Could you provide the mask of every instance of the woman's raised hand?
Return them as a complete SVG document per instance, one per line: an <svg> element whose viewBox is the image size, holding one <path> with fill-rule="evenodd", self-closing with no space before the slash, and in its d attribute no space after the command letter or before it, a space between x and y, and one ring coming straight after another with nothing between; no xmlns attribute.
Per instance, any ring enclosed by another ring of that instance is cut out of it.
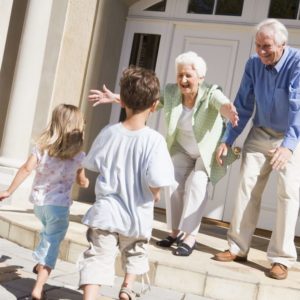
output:
<svg viewBox="0 0 300 300"><path fill-rule="evenodd" d="M107 89L105 85L103 85L103 90L90 90L89 96L88 97L88 101L92 102L94 107L100 104L111 103L120 103L120 98L118 94L115 94L108 89Z"/></svg>
<svg viewBox="0 0 300 300"><path fill-rule="evenodd" d="M238 114L235 107L232 103L226 103L221 106L220 111L221 115L228 119L231 123L233 127L236 127L238 124L239 119Z"/></svg>

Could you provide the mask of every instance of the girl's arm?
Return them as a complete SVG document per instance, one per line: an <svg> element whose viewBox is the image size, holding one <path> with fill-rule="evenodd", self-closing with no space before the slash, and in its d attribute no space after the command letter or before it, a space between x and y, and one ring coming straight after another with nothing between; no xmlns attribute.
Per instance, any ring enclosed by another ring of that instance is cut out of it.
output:
<svg viewBox="0 0 300 300"><path fill-rule="evenodd" d="M12 194L23 182L31 173L37 166L37 157L31 154L25 163L25 164L21 166L8 189L5 191L0 192L0 201L4 200L6 198L10 197Z"/></svg>
<svg viewBox="0 0 300 300"><path fill-rule="evenodd" d="M87 188L89 185L89 179L86 177L84 168L81 168L77 170L76 182L79 186L83 188Z"/></svg>

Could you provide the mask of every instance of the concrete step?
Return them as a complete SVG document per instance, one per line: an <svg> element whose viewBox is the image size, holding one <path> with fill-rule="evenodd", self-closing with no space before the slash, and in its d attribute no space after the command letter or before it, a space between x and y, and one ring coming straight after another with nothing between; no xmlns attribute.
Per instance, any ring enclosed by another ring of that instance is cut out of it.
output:
<svg viewBox="0 0 300 300"><path fill-rule="evenodd" d="M149 274L151 282L154 286L173 290L182 293L187 293L212 299L229 300L241 299L246 300L265 300L270 299L275 300L285 298L291 300L300 300L300 265L299 261L289 272L288 279L280 281L268 278L265 273L270 267L265 254L269 238L258 236L254 236L251 250L246 263L231 262L227 263L218 262L211 259L215 253L227 249L226 228L208 224L202 224L197 239L197 247L189 257L179 257L172 255L171 249L163 249L156 246L155 241L167 235L167 230L163 215L156 214L152 238L149 249L150 270ZM3 205L0 210L0 236L17 243L29 249L34 249L38 241L40 226L39 221L33 216L32 205L23 203L9 205ZM71 209L71 220L68 232L60 250L60 258L66 261L75 263L80 253L86 249L87 243L85 237L86 227L80 223L82 215L86 212L90 205L82 203L75 202ZM119 257L116 264L116 272L118 276L123 276Z"/></svg>

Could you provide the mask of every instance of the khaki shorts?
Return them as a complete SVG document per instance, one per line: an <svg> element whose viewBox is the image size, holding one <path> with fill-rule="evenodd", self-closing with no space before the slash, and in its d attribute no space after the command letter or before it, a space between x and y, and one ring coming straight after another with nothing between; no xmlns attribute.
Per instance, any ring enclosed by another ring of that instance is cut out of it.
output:
<svg viewBox="0 0 300 300"><path fill-rule="evenodd" d="M149 269L147 249L148 247L148 242L146 239L127 237L120 234L107 231L95 228L89 228L87 231L87 239L90 245L90 247L85 251L78 260L78 264L80 273L79 287L86 284L109 285L114 285L115 269L115 260L119 250L121 252L122 266L125 273L140 275L147 273Z"/></svg>

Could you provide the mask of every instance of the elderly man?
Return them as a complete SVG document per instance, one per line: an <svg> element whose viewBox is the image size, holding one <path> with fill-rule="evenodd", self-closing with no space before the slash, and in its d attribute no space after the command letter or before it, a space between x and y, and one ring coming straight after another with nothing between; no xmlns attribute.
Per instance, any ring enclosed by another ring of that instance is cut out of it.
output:
<svg viewBox="0 0 300 300"><path fill-rule="evenodd" d="M262 195L269 176L273 169L278 172L277 191L277 215L274 228L267 252L267 256L272 265L268 275L275 279L286 279L289 269L297 259L296 249L294 243L295 228L298 215L299 203L300 163L300 148L298 144L300 136L300 52L296 49L287 46L288 34L286 27L276 19L267 19L259 24L256 31L255 42L257 54L251 57L247 62L241 84L234 103L237 109L240 121L237 127L233 127L229 124L223 137L223 142L217 150L217 160L222 165L222 156L226 155L228 149L245 127L249 119L253 116L253 125L244 144L240 180L237 196L237 200L230 228L228 234L229 250L216 254L213 258L219 261L246 261L252 237L258 220Z"/></svg>

